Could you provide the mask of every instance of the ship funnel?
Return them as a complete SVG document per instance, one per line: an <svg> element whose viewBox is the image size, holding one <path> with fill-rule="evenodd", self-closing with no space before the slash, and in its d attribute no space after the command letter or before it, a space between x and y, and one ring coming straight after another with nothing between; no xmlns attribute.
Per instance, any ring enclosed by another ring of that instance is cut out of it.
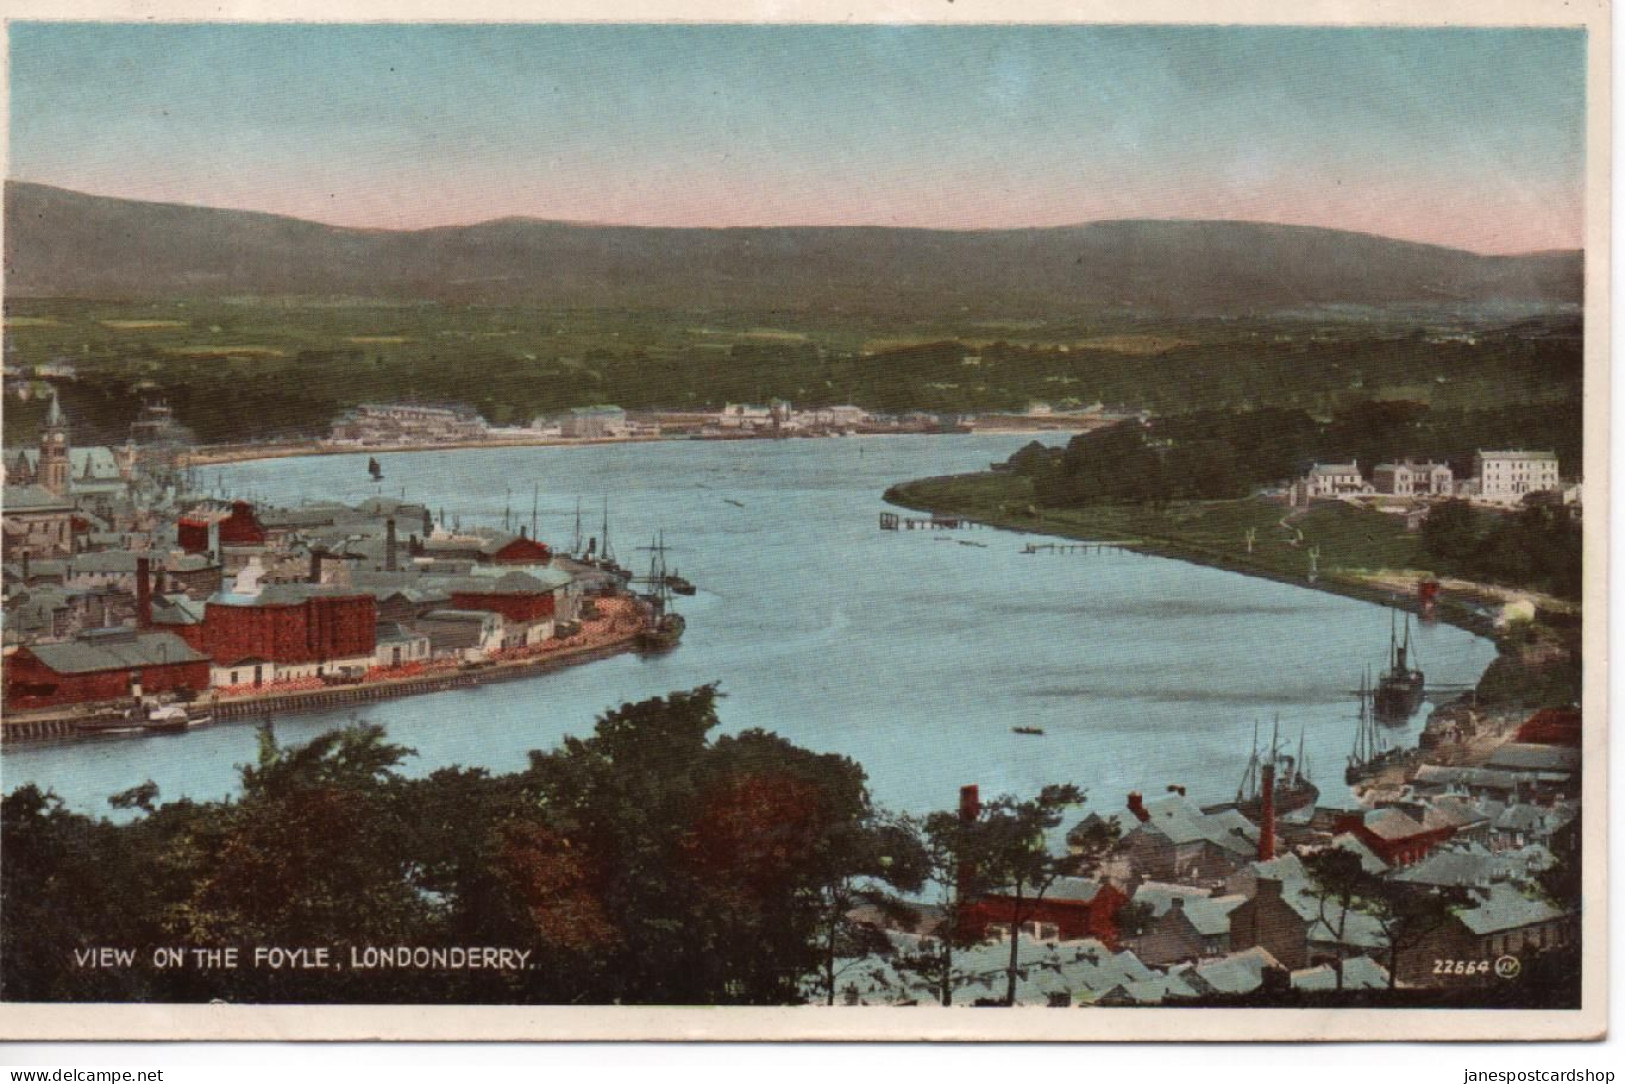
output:
<svg viewBox="0 0 1625 1084"><path fill-rule="evenodd" d="M1259 861L1269 861L1275 857L1275 764L1271 761L1265 763L1261 772L1261 805L1258 855Z"/></svg>

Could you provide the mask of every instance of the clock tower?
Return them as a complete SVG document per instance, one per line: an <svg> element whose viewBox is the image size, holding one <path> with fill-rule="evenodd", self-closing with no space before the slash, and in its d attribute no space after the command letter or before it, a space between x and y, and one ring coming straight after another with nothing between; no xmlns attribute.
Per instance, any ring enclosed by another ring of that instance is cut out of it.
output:
<svg viewBox="0 0 1625 1084"><path fill-rule="evenodd" d="M41 486L59 497L68 496L70 487L71 465L69 450L67 420L60 406L57 393L53 390L51 403L40 436L40 448L38 474L38 481Z"/></svg>

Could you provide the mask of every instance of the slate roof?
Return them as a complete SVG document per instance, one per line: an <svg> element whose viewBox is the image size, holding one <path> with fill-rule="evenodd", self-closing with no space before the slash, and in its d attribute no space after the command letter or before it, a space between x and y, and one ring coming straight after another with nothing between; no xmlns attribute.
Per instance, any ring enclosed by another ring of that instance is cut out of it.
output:
<svg viewBox="0 0 1625 1084"><path fill-rule="evenodd" d="M74 505L70 500L57 496L41 486L35 485L18 486L6 485L0 495L0 508L6 513L40 513L73 511Z"/></svg>
<svg viewBox="0 0 1625 1084"><path fill-rule="evenodd" d="M1486 762L1486 767L1516 770L1551 772L1574 772L1580 767L1580 750L1574 747L1509 743L1497 749Z"/></svg>
<svg viewBox="0 0 1625 1084"><path fill-rule="evenodd" d="M45 665L58 673L67 674L89 673L192 662L207 661L207 657L195 651L176 635L160 632L147 632L114 637L108 636L81 639L65 643L36 645L28 649Z"/></svg>
<svg viewBox="0 0 1625 1084"><path fill-rule="evenodd" d="M1369 957L1364 955L1343 959L1343 989L1349 990L1387 988L1389 984L1389 975L1386 969ZM1291 972L1291 983L1294 988L1304 990L1334 990L1337 986L1337 973L1332 964L1323 964L1316 967Z"/></svg>
<svg viewBox="0 0 1625 1084"><path fill-rule="evenodd" d="M1281 966L1274 956L1260 945L1218 959L1197 964L1191 973L1215 993L1248 993L1262 985L1265 970Z"/></svg>
<svg viewBox="0 0 1625 1084"><path fill-rule="evenodd" d="M1460 919L1473 933L1481 936L1515 929L1564 917L1565 912L1543 901L1526 896L1510 885L1498 884L1491 886L1478 906L1458 913Z"/></svg>
<svg viewBox="0 0 1625 1084"><path fill-rule="evenodd" d="M1154 802L1146 803L1144 808L1150 819L1141 824L1142 828L1159 832L1177 845L1206 841L1221 849L1240 855L1249 855L1257 851L1258 828L1234 809L1208 815L1183 796L1171 796Z"/></svg>
<svg viewBox="0 0 1625 1084"><path fill-rule="evenodd" d="M1425 829L1422 825L1398 809L1387 807L1369 812L1364 818L1363 823L1372 833L1385 840L1397 840L1423 833Z"/></svg>
<svg viewBox="0 0 1625 1084"><path fill-rule="evenodd" d="M1501 868L1496 861L1488 856L1460 850L1439 850L1418 862L1395 873L1391 879L1401 883L1457 887L1470 887L1487 886L1499 878Z"/></svg>

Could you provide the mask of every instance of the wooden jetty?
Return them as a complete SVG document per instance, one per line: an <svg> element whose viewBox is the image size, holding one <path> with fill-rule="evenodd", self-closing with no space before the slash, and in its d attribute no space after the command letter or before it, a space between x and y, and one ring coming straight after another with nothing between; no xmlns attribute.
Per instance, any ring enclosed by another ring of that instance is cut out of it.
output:
<svg viewBox="0 0 1625 1084"><path fill-rule="evenodd" d="M1020 552L1024 555L1035 555L1040 553L1063 554L1096 554L1136 552L1129 545L1122 543L1090 542L1036 543L1028 542Z"/></svg>
<svg viewBox="0 0 1625 1084"><path fill-rule="evenodd" d="M928 518L902 516L892 512L881 512L879 516L879 525L881 530L957 530L977 528L983 525L968 518L951 515L934 515Z"/></svg>

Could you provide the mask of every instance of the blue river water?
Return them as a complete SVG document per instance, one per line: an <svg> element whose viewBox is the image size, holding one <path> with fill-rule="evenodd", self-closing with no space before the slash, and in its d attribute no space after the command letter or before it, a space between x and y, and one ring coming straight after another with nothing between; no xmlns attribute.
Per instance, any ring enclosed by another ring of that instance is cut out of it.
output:
<svg viewBox="0 0 1625 1084"><path fill-rule="evenodd" d="M617 704L720 681L724 731L763 727L807 748L849 755L863 765L878 803L911 813L953 807L960 784L980 783L984 794L1030 795L1047 782L1085 786L1093 807L1117 811L1130 789L1153 795L1180 783L1200 802L1233 798L1256 728L1304 747L1324 805L1353 804L1341 773L1356 728L1353 689L1364 666L1383 663L1391 619L1386 608L1215 569L1134 554L1022 555L1025 536L992 530L887 532L877 528L885 486L904 479L985 468L1029 439L1015 436L955 436L509 448L380 455L386 478L381 488L366 478L366 455L258 461L206 472L208 485L278 503L405 494L469 525L501 523L507 507L527 523L538 486L540 537L567 546L578 496L595 535L604 497L610 501L612 542L626 564L663 529L673 564L701 590L679 604L689 626L679 649L656 658L628 655L530 679L368 705L362 715L417 752L406 770L418 775L452 763L518 770L529 752L591 731L596 715ZM28 781L53 790L77 810L110 815L106 796L151 778L166 798L214 799L230 794L255 750L254 723L232 721L187 734L12 745L0 759L0 784L7 792ZM1492 643L1438 624L1415 631L1418 656L1430 683L1473 683L1495 655ZM344 711L281 717L275 731L283 742L301 741L351 718ZM1043 736L1015 735L1014 726L1043 728Z"/></svg>

